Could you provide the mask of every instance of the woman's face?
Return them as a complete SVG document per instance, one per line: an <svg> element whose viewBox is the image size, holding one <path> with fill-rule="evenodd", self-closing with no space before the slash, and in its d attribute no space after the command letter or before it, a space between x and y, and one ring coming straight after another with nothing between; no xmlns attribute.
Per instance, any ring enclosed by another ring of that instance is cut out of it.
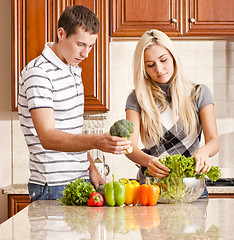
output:
<svg viewBox="0 0 234 240"><path fill-rule="evenodd" d="M151 78L153 80L159 83L165 83L169 82L169 81L173 75L174 71L174 64L172 55L171 55L167 49L159 45L155 44L150 47L146 49L145 48L144 57L145 69L148 74Z"/></svg>

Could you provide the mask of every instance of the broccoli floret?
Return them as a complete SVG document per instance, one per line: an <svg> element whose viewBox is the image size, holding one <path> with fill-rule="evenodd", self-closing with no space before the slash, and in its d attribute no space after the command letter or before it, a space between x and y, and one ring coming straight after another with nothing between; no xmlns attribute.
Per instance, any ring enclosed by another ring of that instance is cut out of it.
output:
<svg viewBox="0 0 234 240"><path fill-rule="evenodd" d="M110 130L110 134L113 136L125 137L125 138L129 139L134 130L134 126L132 122L125 119L122 119L117 121L111 126ZM131 153L133 149L130 146L130 148L126 150L126 153Z"/></svg>

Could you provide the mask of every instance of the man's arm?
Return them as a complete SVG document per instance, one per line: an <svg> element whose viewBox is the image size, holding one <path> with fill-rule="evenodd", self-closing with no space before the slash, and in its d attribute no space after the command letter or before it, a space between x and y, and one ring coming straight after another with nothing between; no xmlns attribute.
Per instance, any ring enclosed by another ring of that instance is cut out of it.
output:
<svg viewBox="0 0 234 240"><path fill-rule="evenodd" d="M34 125L43 148L51 150L66 152L77 152L89 150L94 149L100 149L101 151L108 152L116 154L124 154L126 149L130 148L130 142L123 138L112 136L108 133L105 133L97 135L79 134L75 135L55 129L54 112L52 108L38 108L30 111L32 119Z"/></svg>
<svg viewBox="0 0 234 240"><path fill-rule="evenodd" d="M89 173L90 179L92 183L95 187L96 190L100 184L101 185L105 184L105 180L101 177L89 153L88 152L88 157L90 164L89 169Z"/></svg>

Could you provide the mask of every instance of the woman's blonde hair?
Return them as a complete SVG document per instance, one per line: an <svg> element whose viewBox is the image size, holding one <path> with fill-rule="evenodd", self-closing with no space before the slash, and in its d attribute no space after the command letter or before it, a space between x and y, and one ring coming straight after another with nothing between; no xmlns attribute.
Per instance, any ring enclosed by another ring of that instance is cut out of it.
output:
<svg viewBox="0 0 234 240"><path fill-rule="evenodd" d="M134 83L136 96L141 108L141 140L145 146L148 138L152 139L158 146L163 136L163 131L160 114L165 110L169 103L166 99L166 96L157 83L150 78L145 69L144 56L144 50L156 44L166 48L172 56L174 63L174 72L172 77L169 82L169 89L171 98L171 102L170 102L174 120L178 117L186 133L197 133L197 124L198 118L195 107L194 102L197 92L198 94L199 88L195 90L195 84L187 80L183 75L181 65L173 44L169 37L159 30L151 30L145 32L140 39L136 47L134 55Z"/></svg>

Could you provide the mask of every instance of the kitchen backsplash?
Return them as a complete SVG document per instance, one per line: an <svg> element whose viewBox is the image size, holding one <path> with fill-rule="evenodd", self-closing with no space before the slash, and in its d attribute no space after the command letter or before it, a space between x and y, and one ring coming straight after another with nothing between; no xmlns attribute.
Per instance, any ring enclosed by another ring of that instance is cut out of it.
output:
<svg viewBox="0 0 234 240"><path fill-rule="evenodd" d="M176 46L183 66L185 75L194 82L199 83L203 83L209 87L213 95L215 103L215 110L221 144L219 153L213 157L213 165L219 165L222 171L222 177L234 177L234 120L234 42L229 42L222 40L213 41L209 40L179 40L174 41ZM108 131L113 122L117 120L125 117L125 106L126 98L133 88L132 69L132 63L133 55L137 41L114 41L110 42L110 83L111 88L110 93L110 106L111 110L105 114L103 119L99 119L91 128L92 132L96 125L100 129L104 129ZM17 113L13 112L13 169L13 183L26 183L29 175L28 166L28 152L19 124ZM106 178L110 180L113 172L117 178L125 177L130 178L136 178L138 167L124 155L119 155L105 154L107 164L110 166L110 173ZM85 123L86 128L93 122L86 118ZM141 141L138 145L142 146Z"/></svg>

